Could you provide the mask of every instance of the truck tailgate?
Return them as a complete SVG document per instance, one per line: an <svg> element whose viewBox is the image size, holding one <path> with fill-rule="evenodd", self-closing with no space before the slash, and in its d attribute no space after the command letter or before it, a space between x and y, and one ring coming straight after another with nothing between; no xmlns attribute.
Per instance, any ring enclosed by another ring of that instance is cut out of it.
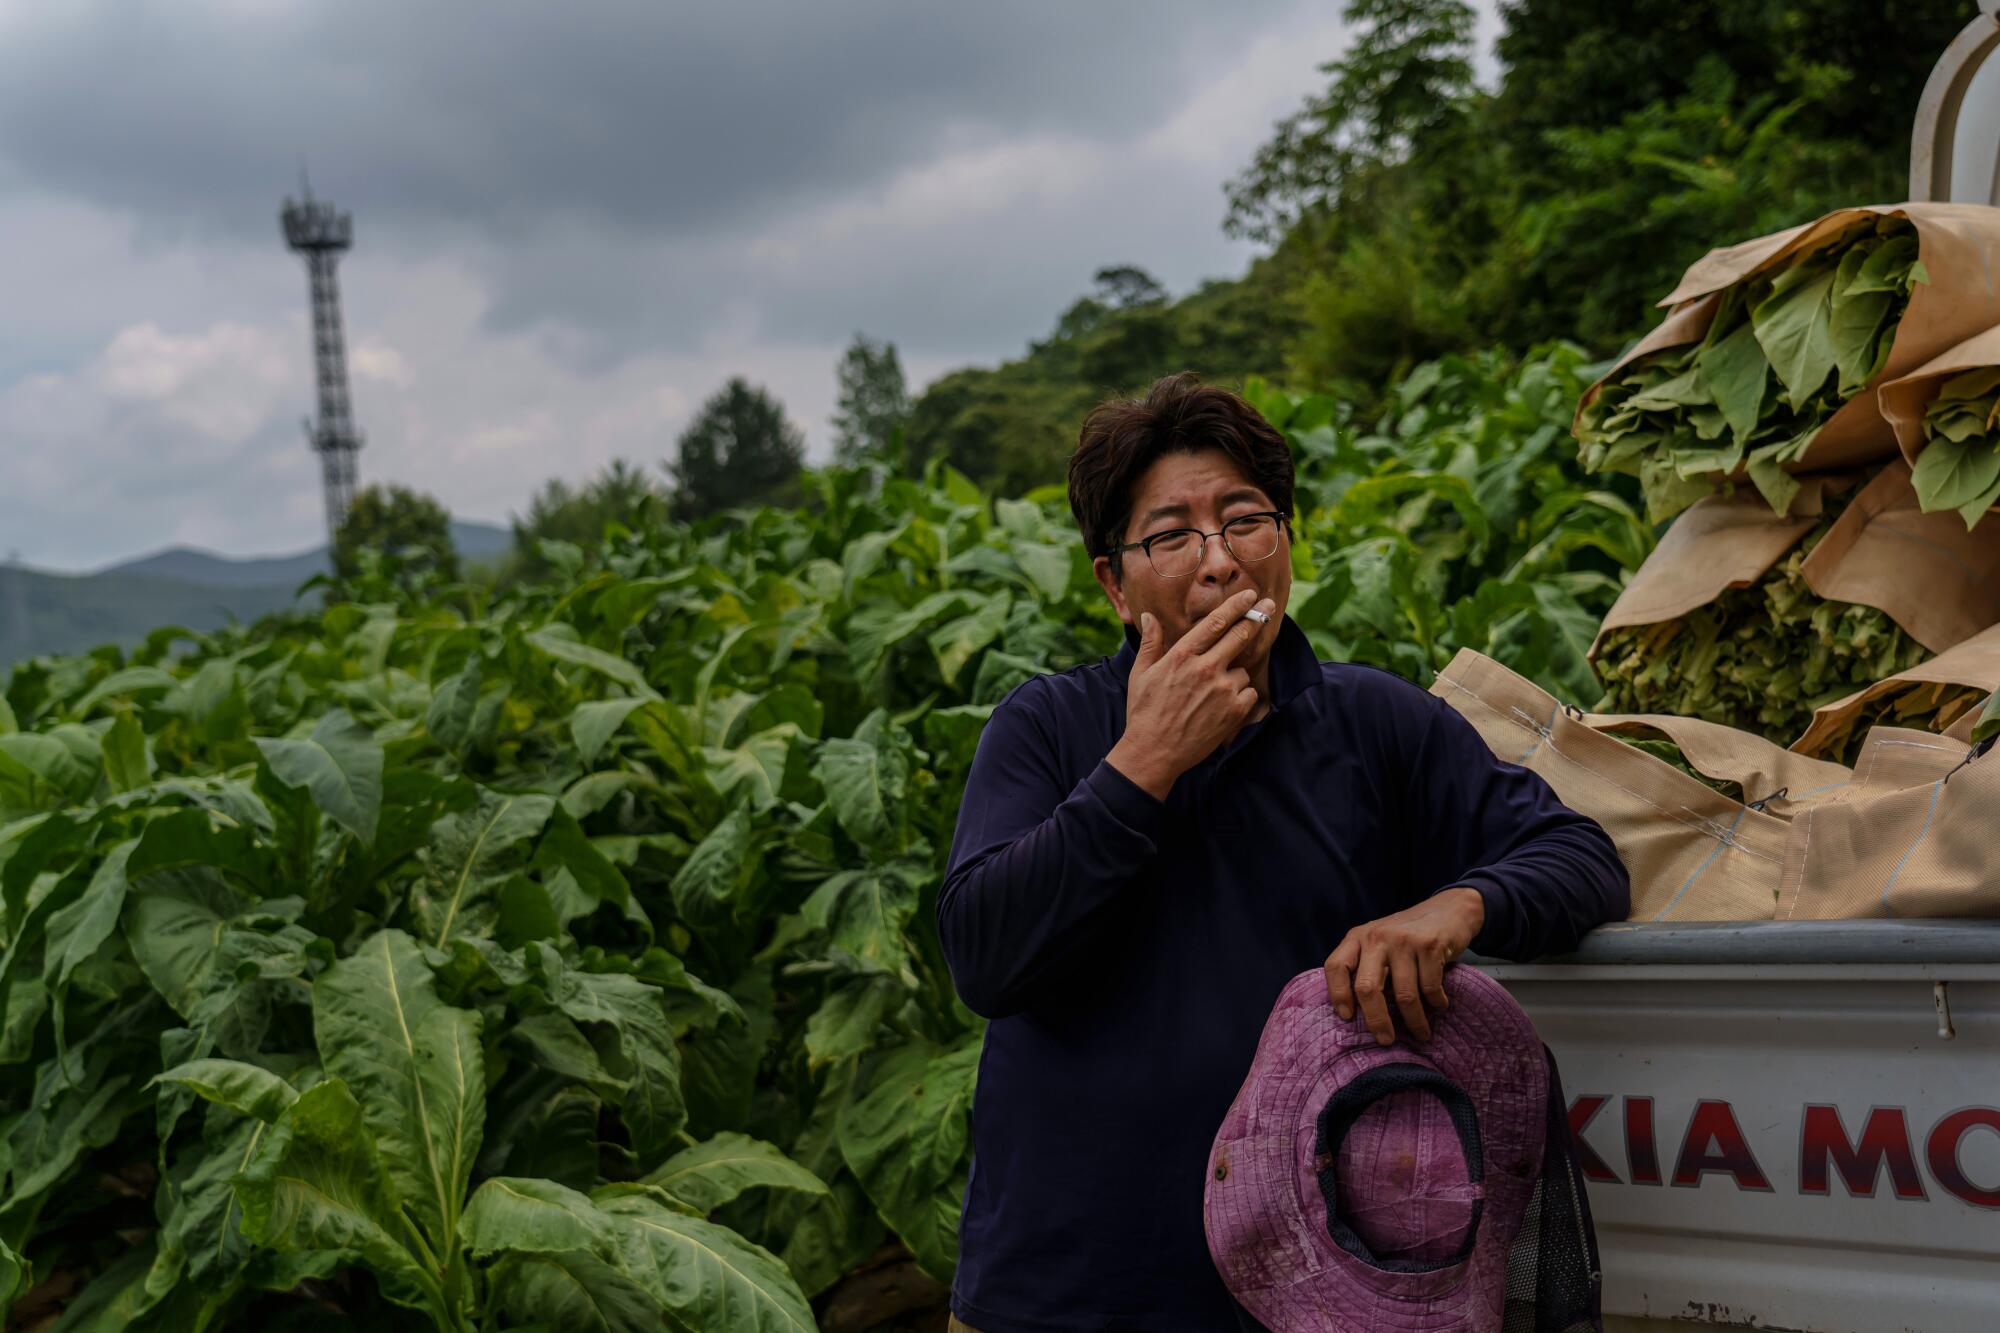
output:
<svg viewBox="0 0 2000 1333"><path fill-rule="evenodd" d="M1527 965L1471 959L1504 983L1528 1012L1558 1060L1585 1160L1603 1264L1606 1315L1786 1329L1987 1333L2000 1328L2000 922L1622 923L1594 931L1577 954Z"/></svg>

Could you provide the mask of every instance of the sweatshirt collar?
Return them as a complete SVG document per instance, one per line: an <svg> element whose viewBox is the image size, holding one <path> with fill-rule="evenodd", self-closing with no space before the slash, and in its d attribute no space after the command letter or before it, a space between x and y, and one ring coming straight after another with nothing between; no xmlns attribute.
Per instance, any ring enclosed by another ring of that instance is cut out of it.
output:
<svg viewBox="0 0 2000 1333"><path fill-rule="evenodd" d="M1284 615L1270 654L1271 707L1280 709L1319 679L1320 660L1307 635L1289 615ZM1118 652L1107 659L1113 676L1121 688L1126 685L1137 654L1140 635L1134 626L1124 625L1124 644Z"/></svg>

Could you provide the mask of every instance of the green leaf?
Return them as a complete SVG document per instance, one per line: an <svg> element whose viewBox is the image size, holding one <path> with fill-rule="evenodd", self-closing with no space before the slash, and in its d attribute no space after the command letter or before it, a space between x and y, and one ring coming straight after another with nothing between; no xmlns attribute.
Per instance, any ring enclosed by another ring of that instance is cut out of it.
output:
<svg viewBox="0 0 2000 1333"><path fill-rule="evenodd" d="M643 1178L643 1183L660 1188L707 1216L750 1189L764 1188L813 1196L829 1195L825 1182L771 1144L740 1133L725 1132L680 1153Z"/></svg>
<svg viewBox="0 0 2000 1333"><path fill-rule="evenodd" d="M1012 605L1011 597L1003 592L990 597L975 612L947 623L931 633L929 641L938 662L940 674L946 682L956 682L960 672L971 657L993 643L1005 628ZM1062 551L1067 577L1067 550Z"/></svg>
<svg viewBox="0 0 2000 1333"><path fill-rule="evenodd" d="M670 894L678 912L685 918L696 923L717 921L731 914L736 898L747 882L752 866L752 825L749 811L740 807L726 815L695 848L670 885Z"/></svg>
<svg viewBox="0 0 2000 1333"><path fill-rule="evenodd" d="M6 1244L4 1240L0 1240L0 1320L4 1320L11 1308L12 1302L27 1291L33 1284L33 1268L30 1262Z"/></svg>
<svg viewBox="0 0 2000 1333"><path fill-rule="evenodd" d="M980 1048L976 1042L940 1053L926 1044L909 1044L886 1054L868 1073L865 1094L842 1109L837 1128L841 1154L887 1223L902 1237L926 1272L946 1280L956 1262L956 1244L949 1227L939 1232L940 1207L957 1208L951 1190L970 1148L969 1117Z"/></svg>
<svg viewBox="0 0 2000 1333"><path fill-rule="evenodd" d="M281 1114L253 1163L239 1178L245 1232L254 1242L284 1251L346 1251L360 1257L375 1272L387 1295L403 1304L418 1305L436 1286L401 1240L397 1195L377 1155L360 1107L344 1083L332 1078L309 1089Z"/></svg>
<svg viewBox="0 0 2000 1333"><path fill-rule="evenodd" d="M1800 408L1818 392L1835 366L1835 352L1829 331L1829 298L1837 271L1830 265L1815 274L1803 266L1782 273L1774 292L1750 311L1755 336L1783 387L1791 407Z"/></svg>
<svg viewBox="0 0 2000 1333"><path fill-rule="evenodd" d="M373 843L382 802L383 750L370 731L338 708L322 717L307 740L256 739L257 745L276 780L288 787L308 789L319 809L366 844Z"/></svg>
<svg viewBox="0 0 2000 1333"><path fill-rule="evenodd" d="M320 976L313 986L314 1025L321 1061L329 1075L351 1088L381 1157L388 1180L441 1255L451 1249L483 1133L486 1090L479 1015L443 1004L437 997L430 969L417 945L400 930L381 930Z"/></svg>
<svg viewBox="0 0 2000 1333"><path fill-rule="evenodd" d="M1828 333L1838 371L1837 391L1844 398L1858 392L1873 374L1876 344L1891 315L1894 296L1888 292L1871 292L1832 301Z"/></svg>
<svg viewBox="0 0 2000 1333"><path fill-rule="evenodd" d="M593 899L623 907L631 902L630 887L622 873L586 836L576 818L559 804L550 813L543 838L536 851L533 865L544 870L565 869L572 875L580 888Z"/></svg>
<svg viewBox="0 0 2000 1333"><path fill-rule="evenodd" d="M623 697L611 699L578 704L571 717L571 731L584 764L594 763L608 741L623 725L633 710L644 705L648 700L638 697Z"/></svg>
<svg viewBox="0 0 2000 1333"><path fill-rule="evenodd" d="M493 1266L489 1280L496 1304L521 1328L557 1330L561 1333L658 1333L663 1324L660 1306L649 1293L597 1256L586 1251L563 1254L506 1255Z"/></svg>
<svg viewBox="0 0 2000 1333"><path fill-rule="evenodd" d="M723 1226L677 1213L642 1194L598 1198L597 1207L615 1229L610 1265L641 1288L667 1313L689 1327L739 1333L814 1333L817 1327L810 1307L780 1259Z"/></svg>
<svg viewBox="0 0 2000 1333"><path fill-rule="evenodd" d="M112 791L116 793L135 791L148 785L153 780L153 766L144 731L131 710L121 708L102 741L106 775Z"/></svg>
<svg viewBox="0 0 2000 1333"><path fill-rule="evenodd" d="M843 830L859 845L877 854L893 853L899 845L902 830L897 813L906 799L910 768L907 751L884 738L878 739L881 715L877 714L878 734L824 741L814 771Z"/></svg>
<svg viewBox="0 0 2000 1333"><path fill-rule="evenodd" d="M297 1100L298 1094L294 1088L269 1070L241 1061L206 1058L181 1063L157 1075L153 1081L179 1084L194 1091L207 1100L263 1122L275 1122L283 1111Z"/></svg>
<svg viewBox="0 0 2000 1333"><path fill-rule="evenodd" d="M1750 324L1745 323L1716 343L1703 349L1698 356L1698 367L1740 446L1754 430L1762 412L1766 387L1770 378L1770 368Z"/></svg>
<svg viewBox="0 0 2000 1333"><path fill-rule="evenodd" d="M1973 743L1980 743L2000 734L2000 691L1987 699L1975 723L1972 736Z"/></svg>
<svg viewBox="0 0 2000 1333"><path fill-rule="evenodd" d="M43 978L50 991L58 996L65 990L76 967L89 959L117 928L127 895L126 867L138 840L118 844L106 855L93 874L89 886L76 901L49 916L44 951Z"/></svg>
<svg viewBox="0 0 2000 1333"><path fill-rule="evenodd" d="M494 895L511 873L525 866L525 845L540 833L556 807L556 799L542 794L506 794L482 788L472 809L445 816L434 825L426 858L427 872L424 885L414 900L417 918L434 946L441 948L454 933L481 934L491 930Z"/></svg>
<svg viewBox="0 0 2000 1333"><path fill-rule="evenodd" d="M541 944L528 950L532 967L541 974L549 999L573 1021L597 1025L612 1039L605 1066L625 1087L616 1099L640 1163L647 1168L666 1158L688 1117L681 1084L681 1059L660 989L625 974L581 972L568 967L554 949Z"/></svg>
<svg viewBox="0 0 2000 1333"><path fill-rule="evenodd" d="M1991 441L1961 444L1947 439L1933 439L1918 456L1912 471L1911 480L1923 511L1956 510L1980 498L2000 480L2000 452Z"/></svg>
<svg viewBox="0 0 2000 1333"><path fill-rule="evenodd" d="M659 697L638 666L625 659L589 646L573 638L574 631L567 625L552 624L524 636L524 641L545 653L562 661L593 670L626 687L644 699L653 700Z"/></svg>
<svg viewBox="0 0 2000 1333"><path fill-rule="evenodd" d="M609 1229L588 1196L548 1180L498 1177L484 1181L465 1207L463 1237L475 1258L486 1258L501 1252L544 1253L603 1250L609 1239Z"/></svg>
<svg viewBox="0 0 2000 1333"><path fill-rule="evenodd" d="M877 869L845 871L828 878L802 905L801 914L810 927L827 933L832 944L887 971L895 972L906 966L908 954L904 933L917 909L919 880L899 865Z"/></svg>
<svg viewBox="0 0 2000 1333"><path fill-rule="evenodd" d="M460 671L440 684L426 709L425 722L426 730L444 749L460 754L468 747L476 733L475 721L479 705L484 666L481 654L475 651L468 655Z"/></svg>

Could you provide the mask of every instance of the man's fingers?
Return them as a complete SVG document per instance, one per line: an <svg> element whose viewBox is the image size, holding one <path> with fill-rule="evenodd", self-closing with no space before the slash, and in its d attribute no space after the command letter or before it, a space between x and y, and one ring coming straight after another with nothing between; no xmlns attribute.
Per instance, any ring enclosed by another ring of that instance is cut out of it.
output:
<svg viewBox="0 0 2000 1333"><path fill-rule="evenodd" d="M1423 997L1420 987L1420 970L1415 951L1406 945L1395 950L1390 954L1391 987L1397 1010L1402 1016L1406 1029L1416 1041L1428 1042L1431 1035L1429 1020L1424 1008Z"/></svg>
<svg viewBox="0 0 2000 1333"><path fill-rule="evenodd" d="M1394 1042L1394 1027L1385 994L1386 968L1386 952L1380 944L1371 943L1363 948L1355 969L1353 989L1362 1018L1380 1045L1388 1046Z"/></svg>
<svg viewBox="0 0 2000 1333"><path fill-rule="evenodd" d="M1448 1009L1449 1001L1443 982L1443 975L1447 962L1444 949L1437 946L1429 946L1420 950L1418 958L1421 989L1426 1003L1434 1010L1441 1014Z"/></svg>
<svg viewBox="0 0 2000 1333"><path fill-rule="evenodd" d="M1351 1020L1354 1012L1354 998L1352 988L1352 974L1358 955L1358 946L1351 935L1328 957L1324 967L1330 1001L1343 1021Z"/></svg>
<svg viewBox="0 0 2000 1333"><path fill-rule="evenodd" d="M1233 662L1247 650L1266 625L1246 616L1240 616L1204 655L1223 662ZM1253 604L1267 615L1274 615L1276 608L1274 599L1263 598Z"/></svg>
<svg viewBox="0 0 2000 1333"><path fill-rule="evenodd" d="M1259 597L1258 591L1253 588L1240 591L1216 608L1193 626L1170 651L1192 654L1203 654L1222 639L1226 632L1242 618L1244 612L1256 604ZM1251 622L1251 628L1255 628L1255 622Z"/></svg>

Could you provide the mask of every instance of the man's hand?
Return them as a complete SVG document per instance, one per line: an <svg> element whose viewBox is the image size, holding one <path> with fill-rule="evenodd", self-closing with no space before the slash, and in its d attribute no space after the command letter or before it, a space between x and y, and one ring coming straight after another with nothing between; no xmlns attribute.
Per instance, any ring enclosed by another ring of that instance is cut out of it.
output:
<svg viewBox="0 0 2000 1333"><path fill-rule="evenodd" d="M1392 1045L1396 1036L1387 997L1392 996L1409 1034L1419 1042L1428 1041L1432 1035L1425 1002L1441 1013L1449 1006L1442 980L1445 965L1468 947L1484 923L1484 901L1478 891L1464 886L1441 891L1418 905L1351 929L1323 965L1330 999L1343 1020L1352 1019L1356 1005L1380 1046Z"/></svg>
<svg viewBox="0 0 2000 1333"><path fill-rule="evenodd" d="M1247 670L1234 663L1260 632L1275 632L1277 621L1264 625L1243 616L1253 605L1273 615L1275 602L1245 588L1192 626L1171 648L1165 648L1158 619L1142 615L1141 640L1127 685L1127 724L1123 735L1107 757L1114 768L1163 801L1179 775L1198 764L1238 729L1255 708L1259 698Z"/></svg>

